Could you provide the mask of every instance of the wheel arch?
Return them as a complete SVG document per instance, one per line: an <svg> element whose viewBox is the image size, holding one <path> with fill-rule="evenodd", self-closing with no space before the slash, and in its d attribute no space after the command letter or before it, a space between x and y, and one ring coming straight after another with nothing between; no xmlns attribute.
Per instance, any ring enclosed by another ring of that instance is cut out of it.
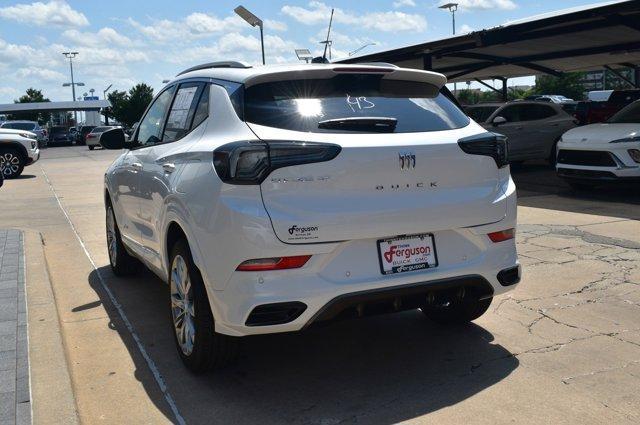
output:
<svg viewBox="0 0 640 425"><path fill-rule="evenodd" d="M15 141L7 140L0 140L0 147L5 147L12 148L18 151L24 161L26 162L28 155L27 149L20 143Z"/></svg>

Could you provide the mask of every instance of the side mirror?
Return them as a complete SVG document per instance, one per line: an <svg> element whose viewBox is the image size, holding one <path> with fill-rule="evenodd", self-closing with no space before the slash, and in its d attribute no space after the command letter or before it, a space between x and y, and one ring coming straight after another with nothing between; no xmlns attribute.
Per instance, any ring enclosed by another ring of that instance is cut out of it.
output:
<svg viewBox="0 0 640 425"><path fill-rule="evenodd" d="M495 127L496 126L503 124L508 122L507 121L504 117L500 116L497 116L493 119L492 123Z"/></svg>
<svg viewBox="0 0 640 425"><path fill-rule="evenodd" d="M100 135L99 142L102 147L106 149L116 150L125 148L126 140L124 132L121 128L115 128L104 132Z"/></svg>

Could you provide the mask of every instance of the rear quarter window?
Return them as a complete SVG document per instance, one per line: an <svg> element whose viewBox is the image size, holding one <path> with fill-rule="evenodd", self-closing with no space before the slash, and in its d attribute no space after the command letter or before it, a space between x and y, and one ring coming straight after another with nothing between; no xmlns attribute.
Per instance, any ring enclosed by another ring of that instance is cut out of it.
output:
<svg viewBox="0 0 640 425"><path fill-rule="evenodd" d="M409 81L385 80L380 75L360 74L342 74L329 79L312 79L272 82L255 85L246 89L244 95L244 119L250 123L290 130L309 132L345 132L345 129L319 128L319 122L327 120L346 118L392 118L398 121L393 132L399 133L441 131L464 127L471 121L460 109L434 86L429 84Z"/></svg>

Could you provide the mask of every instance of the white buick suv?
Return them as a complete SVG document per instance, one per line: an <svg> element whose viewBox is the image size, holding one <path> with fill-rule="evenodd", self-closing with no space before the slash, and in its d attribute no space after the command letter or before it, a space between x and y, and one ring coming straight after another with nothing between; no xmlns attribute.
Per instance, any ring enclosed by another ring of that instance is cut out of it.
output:
<svg viewBox="0 0 640 425"><path fill-rule="evenodd" d="M111 268L116 275L131 273L141 261L169 285L168 299L178 353L188 368L199 373L232 360L240 336L302 330L322 321L418 308L433 321L445 324L473 321L487 311L493 297L515 287L521 278L514 238L516 223L516 192L509 170L505 137L485 131L462 112L446 89L444 75L381 64L340 65L334 64L250 67L235 61L197 66L181 73L154 98L129 141L120 128L102 133L99 143L107 149L125 149L105 174L106 231Z"/></svg>

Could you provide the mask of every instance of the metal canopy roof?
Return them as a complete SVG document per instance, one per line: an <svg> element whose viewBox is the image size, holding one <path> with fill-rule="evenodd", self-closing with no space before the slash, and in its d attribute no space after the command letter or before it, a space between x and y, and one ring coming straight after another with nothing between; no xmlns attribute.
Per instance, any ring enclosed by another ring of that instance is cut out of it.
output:
<svg viewBox="0 0 640 425"><path fill-rule="evenodd" d="M640 0L616 1L569 9L512 22L500 26L463 35L357 57L353 57L339 61L345 63L370 62L388 62L404 67L432 70L446 75L450 81L467 81L473 79L484 79L525 76L544 73L558 76L562 71L583 71L601 68L605 65L632 67L640 66Z"/></svg>
<svg viewBox="0 0 640 425"><path fill-rule="evenodd" d="M107 100L90 100L88 101L73 101L51 102L18 103L8 104L0 104L0 114L24 112L46 112L69 111L89 111L91 110L98 111L102 108L110 107L111 103Z"/></svg>

